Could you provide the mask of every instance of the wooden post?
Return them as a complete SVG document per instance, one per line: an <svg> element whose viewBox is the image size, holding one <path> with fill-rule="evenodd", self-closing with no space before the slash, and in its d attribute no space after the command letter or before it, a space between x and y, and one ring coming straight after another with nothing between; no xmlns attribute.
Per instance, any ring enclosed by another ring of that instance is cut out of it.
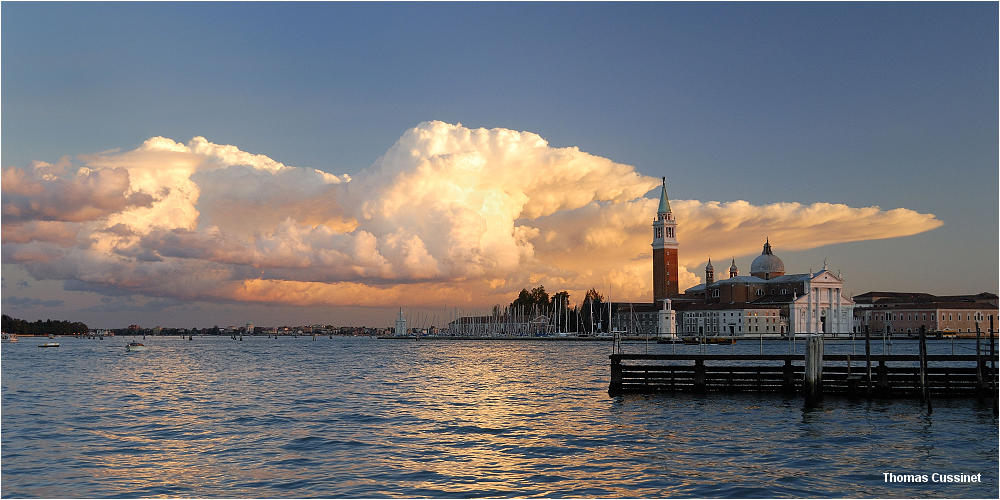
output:
<svg viewBox="0 0 1000 500"><path fill-rule="evenodd" d="M870 395L872 386L872 373L871 360L870 353L871 355L870 343L870 325L866 325L865 332L865 353L867 373L868 379L867 391Z"/></svg>
<svg viewBox="0 0 1000 500"><path fill-rule="evenodd" d="M886 393L890 393L890 387L888 379L888 370L885 361L885 356L884 354L880 357L877 371L878 379L876 387L879 392Z"/></svg>
<svg viewBox="0 0 1000 500"><path fill-rule="evenodd" d="M980 327L977 321L976 323L976 366L977 386L977 390L985 394L983 371L983 364L981 356L981 350Z"/></svg>
<svg viewBox="0 0 1000 500"><path fill-rule="evenodd" d="M990 324L989 325L990 351L990 383L992 386L994 378L996 374L996 365L994 359L996 355L995 340L996 333L994 329L993 319L992 314L989 319Z"/></svg>
<svg viewBox="0 0 1000 500"><path fill-rule="evenodd" d="M704 363L703 359L697 359L695 362L694 385L694 392L698 393L702 393L706 392L706 375Z"/></svg>
<svg viewBox="0 0 1000 500"><path fill-rule="evenodd" d="M622 394L622 368L620 355L610 355L611 361L611 378L608 393L612 396Z"/></svg>
<svg viewBox="0 0 1000 500"><path fill-rule="evenodd" d="M823 346L824 348L822 335L810 335L807 341L805 352L804 383L804 391L807 404L811 404L821 398L822 392Z"/></svg>
<svg viewBox="0 0 1000 500"><path fill-rule="evenodd" d="M919 331L919 345L920 375L921 399L927 402L928 412L932 412L932 408L927 385L927 364L926 327L922 324Z"/></svg>
<svg viewBox="0 0 1000 500"><path fill-rule="evenodd" d="M991 394L993 394L994 404L994 415L1000 415L1000 399L997 395L997 389L995 382L997 375L995 360L994 359L996 355L995 342L996 331L994 329L993 315L990 315L989 321L990 349L990 363L991 369L989 375L990 385L993 386Z"/></svg>
<svg viewBox="0 0 1000 500"><path fill-rule="evenodd" d="M791 357L785 359L785 362L783 368L783 388L784 392L789 393L795 393L795 388L793 374L793 367Z"/></svg>

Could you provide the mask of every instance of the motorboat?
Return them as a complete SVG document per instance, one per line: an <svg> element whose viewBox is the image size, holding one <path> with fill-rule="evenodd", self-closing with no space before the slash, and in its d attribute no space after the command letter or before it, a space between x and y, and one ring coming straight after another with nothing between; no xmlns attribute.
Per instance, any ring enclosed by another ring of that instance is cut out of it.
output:
<svg viewBox="0 0 1000 500"><path fill-rule="evenodd" d="M18 342L19 340L15 334L2 333L2 342L7 343L11 343Z"/></svg>
<svg viewBox="0 0 1000 500"><path fill-rule="evenodd" d="M126 345L126 351L130 352L135 351L144 351L148 349L144 344L136 342L131 342Z"/></svg>
<svg viewBox="0 0 1000 500"><path fill-rule="evenodd" d="M42 344L38 345L38 347L42 348L55 347L60 347L60 344L56 342L49 342Z"/></svg>

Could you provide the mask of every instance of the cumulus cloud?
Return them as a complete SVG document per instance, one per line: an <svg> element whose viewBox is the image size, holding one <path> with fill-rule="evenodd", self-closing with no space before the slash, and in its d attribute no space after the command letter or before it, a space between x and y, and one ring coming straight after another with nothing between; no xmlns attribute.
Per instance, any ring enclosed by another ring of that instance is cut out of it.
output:
<svg viewBox="0 0 1000 500"><path fill-rule="evenodd" d="M45 163L37 163L32 168L24 169L15 167L3 169L2 176L3 195L2 216L5 222L16 222L29 220L78 222L97 219L133 206L150 206L152 198L148 193L129 190L129 171L123 168L106 168L94 170L85 167L69 173L63 168Z"/></svg>
<svg viewBox="0 0 1000 500"><path fill-rule="evenodd" d="M475 129L439 122L425 122L409 130L376 161L353 177L293 166L198 137L185 144L161 137L151 138L134 150L105 152L54 165L38 164L29 169L9 168L3 170L3 259L24 266L34 278L65 280L67 287L106 294L135 294L169 299L370 306L471 306L507 302L520 287L543 283L550 290L566 289L579 298L588 287L613 288L615 299L651 300L650 226L656 208L658 179L639 174L634 168L572 148L554 148L537 134L503 129ZM671 203L679 222L682 268L703 262L705 254L743 256L759 251L762 234L785 250L800 250L834 243L911 235L940 226L935 216L904 209L857 208L844 205L781 203L757 206L741 201L720 203L677 199ZM681 286L697 284L696 274L682 269Z"/></svg>

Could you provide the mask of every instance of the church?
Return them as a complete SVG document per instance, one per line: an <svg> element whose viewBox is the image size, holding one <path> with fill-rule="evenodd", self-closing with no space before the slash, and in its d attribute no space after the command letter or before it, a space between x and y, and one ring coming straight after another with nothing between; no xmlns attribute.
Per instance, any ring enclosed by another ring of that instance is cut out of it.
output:
<svg viewBox="0 0 1000 500"><path fill-rule="evenodd" d="M844 279L839 273L834 274L824 267L821 271L786 275L783 261L773 252L769 239L765 239L762 252L750 264L750 275L741 277L734 257L731 263L728 279L717 280L710 258L705 269L705 282L679 293L679 284L677 221L671 211L664 178L657 213L652 225L653 304L616 304L615 328L638 333L655 333L662 336L731 336L750 335L779 336L791 334L828 333L848 333L852 332L854 302L843 294Z"/></svg>

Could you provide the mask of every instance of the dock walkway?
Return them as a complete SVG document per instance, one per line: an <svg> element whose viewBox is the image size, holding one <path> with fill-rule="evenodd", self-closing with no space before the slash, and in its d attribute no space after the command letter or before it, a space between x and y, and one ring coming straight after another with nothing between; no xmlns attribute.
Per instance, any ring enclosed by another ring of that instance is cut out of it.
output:
<svg viewBox="0 0 1000 500"><path fill-rule="evenodd" d="M630 393L692 392L698 393L721 392L772 392L800 394L805 392L805 354L612 354L609 393L615 395ZM820 393L869 397L920 397L924 394L921 382L921 356L916 354L857 356L824 354L822 358ZM996 395L997 389L997 355L926 355L924 378L928 396L942 398Z"/></svg>

